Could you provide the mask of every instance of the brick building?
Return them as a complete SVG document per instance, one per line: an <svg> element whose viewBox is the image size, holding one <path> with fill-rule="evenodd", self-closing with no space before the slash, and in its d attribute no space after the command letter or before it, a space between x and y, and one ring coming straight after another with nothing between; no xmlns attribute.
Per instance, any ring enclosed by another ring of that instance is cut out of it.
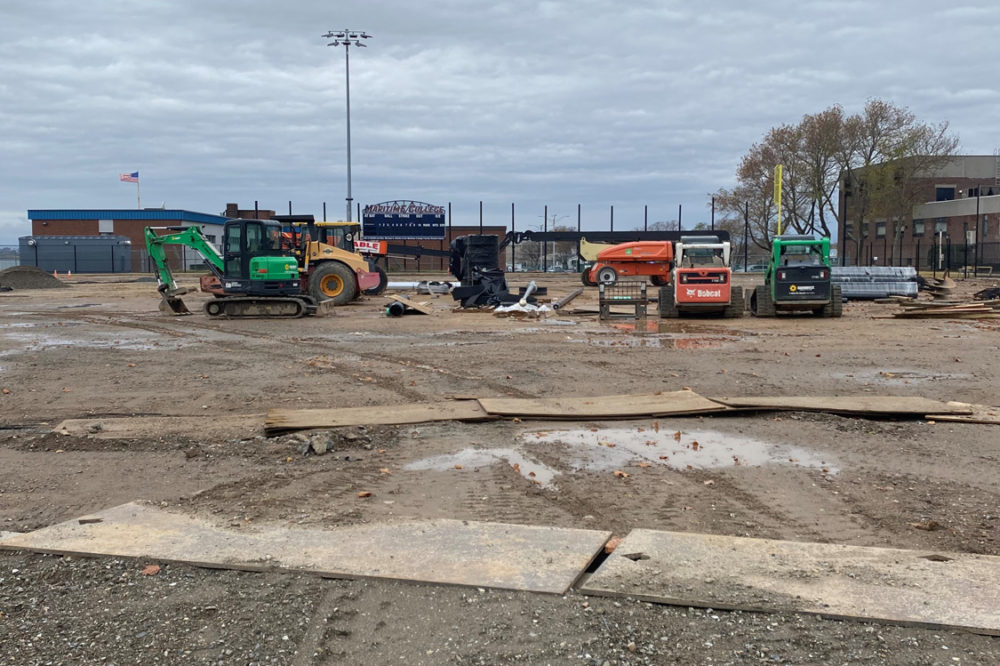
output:
<svg viewBox="0 0 1000 666"><path fill-rule="evenodd" d="M956 156L944 166L916 180L919 201L903 219L874 216L866 220L857 228L852 194L845 177L841 180L838 222L841 251L848 264L875 265L912 265L924 268L942 259L937 244L951 248L950 265L955 266L963 262L1000 267L1000 156L994 155ZM863 171L858 179L863 183Z"/></svg>
<svg viewBox="0 0 1000 666"><path fill-rule="evenodd" d="M32 236L54 236L73 237L106 235L127 237L131 243L131 265L134 272L145 272L148 268L145 240L145 227L179 227L200 226L209 241L217 244L221 242L223 225L227 219L222 216L175 209L44 209L27 211L27 216L32 222ZM171 249L185 268L201 265L204 261L196 252Z"/></svg>

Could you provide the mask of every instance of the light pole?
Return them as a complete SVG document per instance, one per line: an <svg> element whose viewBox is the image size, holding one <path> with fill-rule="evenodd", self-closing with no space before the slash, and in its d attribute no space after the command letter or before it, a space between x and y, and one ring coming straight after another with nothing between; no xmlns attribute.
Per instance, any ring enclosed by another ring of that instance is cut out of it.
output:
<svg viewBox="0 0 1000 666"><path fill-rule="evenodd" d="M351 162L350 102L349 63L349 46L366 47L366 44L362 41L373 37L366 33L346 29L338 32L329 31L323 37L329 39L335 39L327 46L341 46L345 47L346 99L347 121L346 126L347 148L347 191L346 204L347 222L352 220Z"/></svg>

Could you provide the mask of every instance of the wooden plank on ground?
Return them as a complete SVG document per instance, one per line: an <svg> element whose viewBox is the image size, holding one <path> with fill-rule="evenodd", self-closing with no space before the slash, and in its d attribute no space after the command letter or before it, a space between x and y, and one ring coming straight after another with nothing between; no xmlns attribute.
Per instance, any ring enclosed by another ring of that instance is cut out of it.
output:
<svg viewBox="0 0 1000 666"><path fill-rule="evenodd" d="M250 571L281 570L310 573L328 577L371 577L564 594L603 547L611 533L600 531L453 520L437 520L371 525L356 525L327 529L301 529L285 526L255 526L251 531L222 527L205 519L166 511L132 502L86 517L100 521L82 523L76 519L40 530L6 538L0 549L97 556L128 557Z"/></svg>
<svg viewBox="0 0 1000 666"><path fill-rule="evenodd" d="M433 306L426 302L417 302L413 301L408 297L404 295L397 295L386 295L385 298L391 301L400 303L412 309L424 314L433 314Z"/></svg>
<svg viewBox="0 0 1000 666"><path fill-rule="evenodd" d="M997 602L997 591L1000 587L1000 557L991 556L794 542L634 529L580 589L585 594L625 596L668 604L726 609L814 613L830 617L853 618L922 626L956 628L991 635L1000 635L1000 606Z"/></svg>
<svg viewBox="0 0 1000 666"><path fill-rule="evenodd" d="M963 403L958 402L956 403L950 402L947 404L967 408L972 413L966 414L928 414L924 417L930 420L978 424L1000 425L1000 407Z"/></svg>
<svg viewBox="0 0 1000 666"><path fill-rule="evenodd" d="M961 403L952 403L920 397L908 396L827 396L813 397L809 396L717 397L711 399L735 409L758 410L811 411L858 415L899 415L922 416L930 413L971 414L971 409Z"/></svg>
<svg viewBox="0 0 1000 666"><path fill-rule="evenodd" d="M573 419L623 418L669 415L696 414L723 411L727 408L688 390L652 394L518 399L508 398L480 398L479 403L487 413L499 416L513 416L530 418Z"/></svg>
<svg viewBox="0 0 1000 666"><path fill-rule="evenodd" d="M263 434L261 424L264 414L228 415L213 414L209 416L150 416L74 419L67 419L56 425L53 431L60 434L90 437L100 439L129 439L153 435L198 438L220 438L251 437Z"/></svg>
<svg viewBox="0 0 1000 666"><path fill-rule="evenodd" d="M277 408L269 410L265 423L265 430L268 435L305 429L351 426L394 425L453 420L460 421L479 421L494 418L482 409L477 400L464 400L365 407L317 409L293 409Z"/></svg>

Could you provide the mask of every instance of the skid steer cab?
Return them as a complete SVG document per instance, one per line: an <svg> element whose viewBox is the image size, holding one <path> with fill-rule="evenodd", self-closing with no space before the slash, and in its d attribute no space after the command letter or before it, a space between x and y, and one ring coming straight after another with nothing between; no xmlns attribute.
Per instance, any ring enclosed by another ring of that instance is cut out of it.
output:
<svg viewBox="0 0 1000 666"><path fill-rule="evenodd" d="M780 235L773 238L771 257L765 277L765 284L757 286L751 296L751 311L757 317L770 317L782 312L807 312L826 317L842 317L842 296L840 286L831 282L830 238L816 238L810 235Z"/></svg>

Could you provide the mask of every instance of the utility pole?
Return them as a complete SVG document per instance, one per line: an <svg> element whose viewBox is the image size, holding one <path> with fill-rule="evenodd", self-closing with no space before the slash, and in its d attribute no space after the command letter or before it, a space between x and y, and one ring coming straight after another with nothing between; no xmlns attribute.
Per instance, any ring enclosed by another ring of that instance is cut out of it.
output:
<svg viewBox="0 0 1000 666"><path fill-rule="evenodd" d="M330 31L322 37L333 40L327 46L341 46L345 47L346 100L347 120L346 125L347 147L347 186L346 209L346 221L352 221L352 195L351 186L352 182L351 167L351 137L350 114L349 46L366 47L366 44L361 40L367 40L373 36L363 32L346 29L338 32Z"/></svg>

